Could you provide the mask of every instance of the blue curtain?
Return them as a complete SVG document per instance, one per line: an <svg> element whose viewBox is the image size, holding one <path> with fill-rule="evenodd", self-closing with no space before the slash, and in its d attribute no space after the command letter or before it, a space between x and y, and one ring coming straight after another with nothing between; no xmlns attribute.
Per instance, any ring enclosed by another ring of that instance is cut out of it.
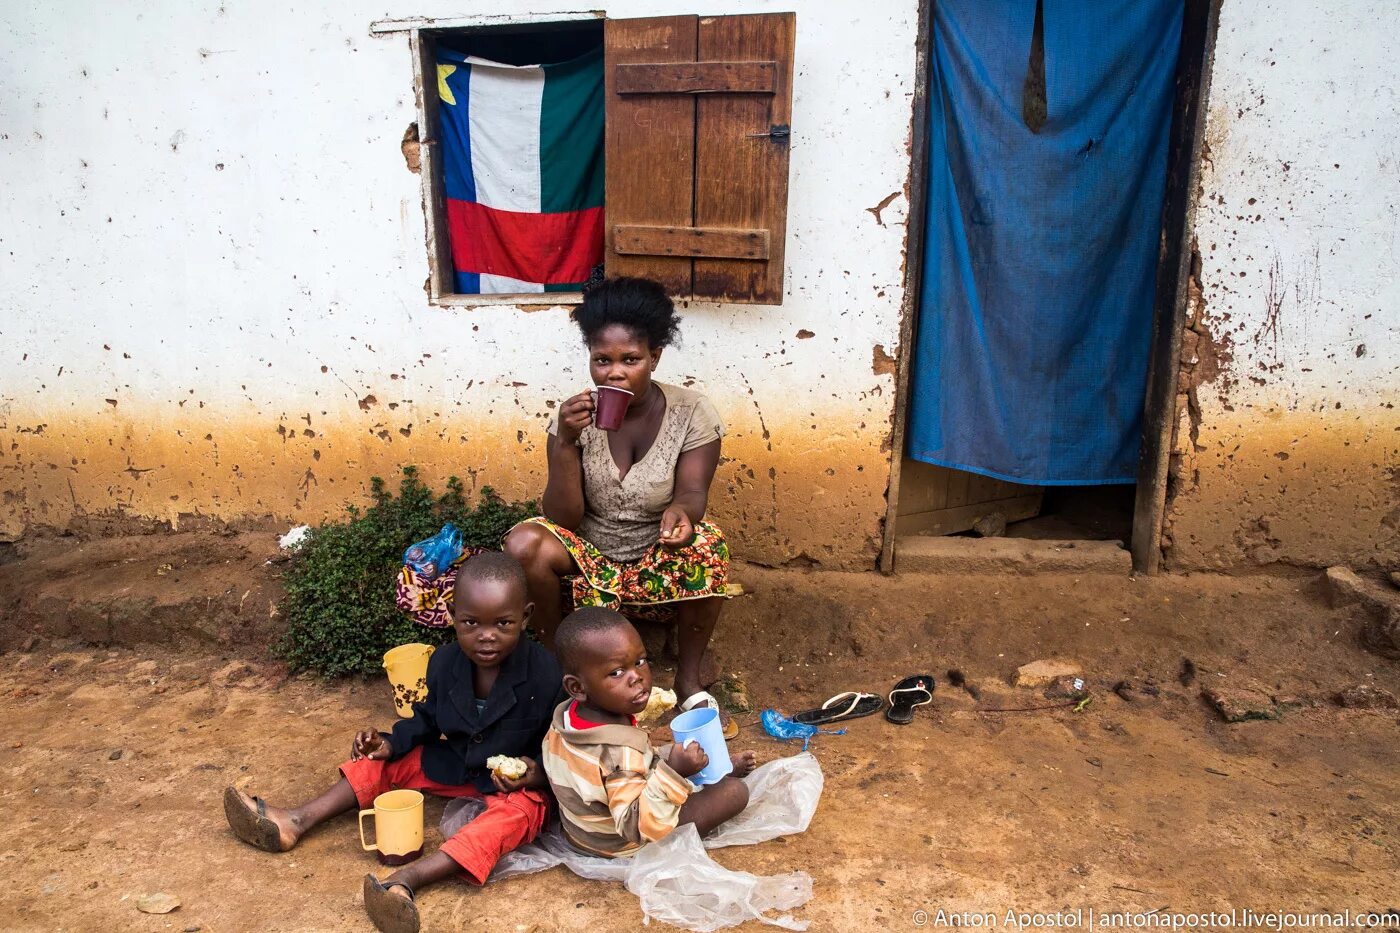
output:
<svg viewBox="0 0 1400 933"><path fill-rule="evenodd" d="M1024 107L1037 0L935 0L930 106L927 233L910 402L908 455L919 460L1023 483L1043 485L1091 485L1134 482L1139 451L1168 143L1183 0L1043 0L1044 122L1033 133Z"/></svg>

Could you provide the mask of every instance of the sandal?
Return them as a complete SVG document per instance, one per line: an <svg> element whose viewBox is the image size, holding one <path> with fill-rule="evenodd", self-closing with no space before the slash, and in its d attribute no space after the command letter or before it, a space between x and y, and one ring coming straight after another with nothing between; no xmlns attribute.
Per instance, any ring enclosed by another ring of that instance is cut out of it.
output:
<svg viewBox="0 0 1400 933"><path fill-rule="evenodd" d="M706 690L702 690L689 697L678 706L682 712L687 712L703 704L707 703L720 714L722 723L725 715L716 698ZM739 724L731 717L727 724L722 724L722 732L725 740L731 740L737 736L740 730Z"/></svg>
<svg viewBox="0 0 1400 933"><path fill-rule="evenodd" d="M879 712L884 706L884 701L879 695L855 691L848 691L834 696L825 701L820 708L805 711L793 715L792 721L803 724L816 725L847 719L859 718Z"/></svg>
<svg viewBox="0 0 1400 933"><path fill-rule="evenodd" d="M366 874L363 885L363 898L366 911L376 928L384 933L417 933L420 929L420 919L412 888L404 882L381 883L373 874ZM404 898L390 892L391 887L403 887L408 893L408 897Z"/></svg>
<svg viewBox="0 0 1400 933"><path fill-rule="evenodd" d="M245 843L267 852L278 853L285 851L282 845L280 827L266 815L266 802L259 797L251 797L254 806L250 808L245 797L234 786L228 786L224 793L224 807L227 821L235 836Z"/></svg>
<svg viewBox="0 0 1400 933"><path fill-rule="evenodd" d="M935 683L931 676L924 674L907 677L896 684L889 695L890 709L886 711L886 717L890 722L898 724L907 724L912 721L914 708L932 702Z"/></svg>

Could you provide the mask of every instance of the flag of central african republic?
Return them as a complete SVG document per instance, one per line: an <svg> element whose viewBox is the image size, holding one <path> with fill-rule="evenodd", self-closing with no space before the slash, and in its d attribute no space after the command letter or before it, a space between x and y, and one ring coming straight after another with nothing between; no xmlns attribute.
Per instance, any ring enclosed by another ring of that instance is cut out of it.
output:
<svg viewBox="0 0 1400 933"><path fill-rule="evenodd" d="M602 49L561 64L511 67L438 47L437 58L445 205L458 294L573 291L587 281L603 253L604 122Z"/></svg>

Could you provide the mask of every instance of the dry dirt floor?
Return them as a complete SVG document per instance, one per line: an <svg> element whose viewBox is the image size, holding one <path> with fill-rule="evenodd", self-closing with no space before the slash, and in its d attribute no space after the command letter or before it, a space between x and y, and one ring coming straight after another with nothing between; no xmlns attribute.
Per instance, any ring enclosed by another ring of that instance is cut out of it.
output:
<svg viewBox="0 0 1400 933"><path fill-rule="evenodd" d="M1400 692L1400 666L1359 648L1354 610L1328 608L1315 574L1188 576L883 576L740 567L738 575L752 593L729 604L714 646L721 669L744 680L755 705L797 711L845 689L884 690L910 672L936 675L936 699L903 728L872 716L811 744L828 781L818 813L806 834L714 853L720 864L762 874L802 869L813 875L815 897L797 913L816 930L916 929L916 911L1088 910L1380 910L1400 902L1400 713L1340 708L1332 695L1358 683ZM166 535L93 542L58 539L22 549L0 567L4 660L0 667L0 928L7 930L370 931L358 899L361 877L377 867L348 816L330 822L289 854L268 855L239 844L225 827L220 794L232 782L281 804L320 790L333 779L355 729L393 721L390 693L381 679L330 683L290 676L268 653L277 588L268 535ZM638 901L620 886L582 880L558 869L476 890L452 881L420 894L425 930L639 930ZM1052 656L1082 664L1093 700L1077 712L1032 690L1009 686L1018 665ZM1290 701L1279 720L1227 724L1200 698L1203 687L1248 684ZM762 762L800 749L767 738L750 713L737 746L755 748ZM157 891L178 896L182 906L165 916L138 913L136 899ZM979 696L947 682L956 667ZM1159 692L1117 693L1123 679Z"/></svg>

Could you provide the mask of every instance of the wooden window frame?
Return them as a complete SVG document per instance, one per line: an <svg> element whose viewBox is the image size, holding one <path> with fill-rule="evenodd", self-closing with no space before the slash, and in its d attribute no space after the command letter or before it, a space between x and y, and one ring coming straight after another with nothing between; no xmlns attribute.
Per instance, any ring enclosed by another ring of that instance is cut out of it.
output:
<svg viewBox="0 0 1400 933"><path fill-rule="evenodd" d="M507 305L569 306L582 302L582 292L538 292L467 296L453 291L453 267L446 220L435 57L435 37L449 31L493 32L592 21L603 21L606 77L605 131L609 165L605 190L606 223L604 264L608 274L643 275L658 279L679 299L781 306L785 296L785 256L795 13L780 13L609 19L603 10L551 13L381 20L370 24L374 36L407 32L412 56L418 132L419 173L428 266L428 304L443 307ZM677 126L688 120L690 166L669 179L632 179L618 167L646 153L657 141L626 122L638 112L673 112ZM677 25L691 33L689 46L658 54L656 47L614 50L611 37L615 31ZM722 180L704 167L722 163L726 170ZM741 149L732 147L738 139L748 140ZM747 186L732 183L737 174Z"/></svg>
<svg viewBox="0 0 1400 933"><path fill-rule="evenodd" d="M534 292L475 295L453 291L453 269L443 191L442 157L439 139L438 100L434 42L437 35L450 31L486 32L516 30L523 26L538 26L542 31L553 25L606 20L602 10L513 15L472 15L438 18L422 17L376 21L369 26L372 35L408 34L411 55L419 137L420 185L428 263L427 293L430 306L470 308L492 306L570 306L582 303L582 292Z"/></svg>

